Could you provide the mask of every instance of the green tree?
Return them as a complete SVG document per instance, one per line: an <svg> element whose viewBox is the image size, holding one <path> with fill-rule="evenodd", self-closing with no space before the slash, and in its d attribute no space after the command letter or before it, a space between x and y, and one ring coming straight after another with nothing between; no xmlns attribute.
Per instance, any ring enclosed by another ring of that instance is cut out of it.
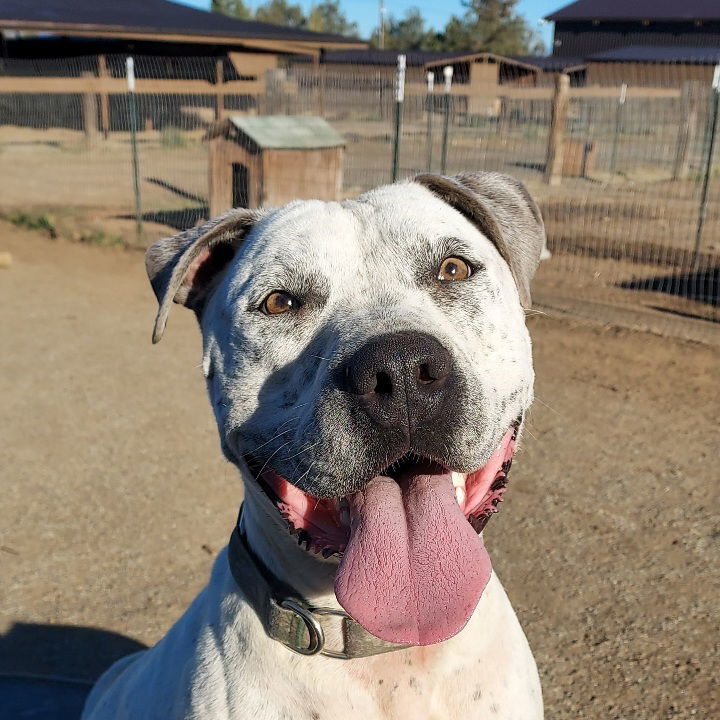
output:
<svg viewBox="0 0 720 720"><path fill-rule="evenodd" d="M212 0L211 5L211 10L222 14L241 19L251 19L251 13L249 9L242 0Z"/></svg>
<svg viewBox="0 0 720 720"><path fill-rule="evenodd" d="M349 21L345 14L341 10L339 0L325 0L312 8L306 22L305 28L313 31L320 32L351 36L357 36L359 32L357 23Z"/></svg>
<svg viewBox="0 0 720 720"><path fill-rule="evenodd" d="M452 51L459 50L494 52L503 55L522 55L543 52L544 48L538 36L525 19L517 13L516 7L518 0L467 0L463 3L466 9L462 17L452 16L445 27L442 43L444 49Z"/></svg>
<svg viewBox="0 0 720 720"><path fill-rule="evenodd" d="M258 7L255 13L255 20L268 23L293 27L304 27L306 23L306 19L301 6L289 3L288 0L269 0L265 4Z"/></svg>
<svg viewBox="0 0 720 720"><path fill-rule="evenodd" d="M410 7L400 20L390 15L385 25L385 32L384 45L385 49L404 50L433 49L437 41L437 33L431 30L426 29L425 20L417 7ZM379 48L379 27L373 33L370 39L371 47Z"/></svg>

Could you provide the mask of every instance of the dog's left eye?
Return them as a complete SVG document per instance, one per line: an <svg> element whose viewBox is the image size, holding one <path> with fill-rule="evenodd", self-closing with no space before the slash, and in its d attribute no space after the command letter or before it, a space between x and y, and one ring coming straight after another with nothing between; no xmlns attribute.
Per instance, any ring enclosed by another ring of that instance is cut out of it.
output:
<svg viewBox="0 0 720 720"><path fill-rule="evenodd" d="M461 258L452 256L443 260L438 271L437 279L441 282L455 281L468 279L473 273L473 268L467 261Z"/></svg>
<svg viewBox="0 0 720 720"><path fill-rule="evenodd" d="M279 291L274 291L265 298L260 308L263 313L270 315L277 315L288 311L297 309L300 303L291 295L285 292Z"/></svg>

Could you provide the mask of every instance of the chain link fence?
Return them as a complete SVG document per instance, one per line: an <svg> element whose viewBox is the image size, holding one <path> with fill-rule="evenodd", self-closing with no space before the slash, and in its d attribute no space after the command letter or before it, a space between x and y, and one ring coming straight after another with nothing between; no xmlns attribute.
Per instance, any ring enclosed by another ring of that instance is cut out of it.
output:
<svg viewBox="0 0 720 720"><path fill-rule="evenodd" d="M544 74L529 84L526 69L506 67L493 83L472 86L457 65L450 92L445 94L443 65L431 69L435 88L429 94L425 68L409 68L398 124L394 68L354 65L331 69L296 60L261 77L244 78L227 58L135 58L138 88L134 106L126 89L126 57L106 56L100 69L96 57L49 60L4 60L0 72L0 215L13 223L96 244L145 244L160 236L195 224L209 215L208 130L218 118L234 114L322 116L345 138L342 197L351 197L374 186L428 171L495 170L523 179L540 204L547 227L549 258L543 262L537 277L535 298L543 308L707 340L717 340L720 319L720 164L716 161L718 98L711 66L670 66L643 76L635 66L609 64L593 86ZM139 198L133 187L133 139L138 155ZM140 208L141 234L136 234L136 200ZM173 82L172 92L163 92L165 82Z"/></svg>

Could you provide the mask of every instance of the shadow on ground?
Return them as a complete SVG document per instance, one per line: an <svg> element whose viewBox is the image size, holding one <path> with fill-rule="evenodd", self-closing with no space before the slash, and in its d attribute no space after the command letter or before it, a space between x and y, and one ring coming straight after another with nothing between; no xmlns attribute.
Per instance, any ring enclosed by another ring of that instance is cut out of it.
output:
<svg viewBox="0 0 720 720"><path fill-rule="evenodd" d="M115 661L131 653L144 649L145 645L123 635L102 629L76 626L23 623L15 623L5 635L0 636L0 675L7 674L47 675L68 677L92 682Z"/></svg>
<svg viewBox="0 0 720 720"><path fill-rule="evenodd" d="M79 718L87 695L94 681L115 661L127 655L145 649L145 645L120 634L100 629L77 626L15 623L5 635L0 636L0 716L5 720L75 720Z"/></svg>
<svg viewBox="0 0 720 720"><path fill-rule="evenodd" d="M198 206L176 210L166 210L146 212L141 215L144 222L151 222L165 225L177 230L185 230L191 228L208 219L209 209L207 205L202 205ZM134 220L135 216L131 214L124 214L116 217L122 219Z"/></svg>
<svg viewBox="0 0 720 720"><path fill-rule="evenodd" d="M716 307L720 306L720 266L701 271L688 272L680 274L656 276L636 279L619 283L618 287L635 290L655 291L696 301Z"/></svg>
<svg viewBox="0 0 720 720"><path fill-rule="evenodd" d="M206 198L187 191L177 186L171 184L159 178L153 177L146 177L145 180L150 183L163 188L182 198L187 199L200 204L206 204L207 200Z"/></svg>

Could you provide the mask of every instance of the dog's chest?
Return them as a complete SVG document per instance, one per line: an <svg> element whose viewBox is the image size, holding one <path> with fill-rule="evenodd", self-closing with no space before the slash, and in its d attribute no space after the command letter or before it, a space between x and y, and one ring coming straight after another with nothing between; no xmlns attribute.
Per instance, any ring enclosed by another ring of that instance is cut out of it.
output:
<svg viewBox="0 0 720 720"><path fill-rule="evenodd" d="M418 648L362 661L328 665L324 672L308 672L305 678L302 664L297 666L295 680L305 687L297 695L308 699L307 711L296 709L291 717L305 717L311 720L408 720L445 720L452 717L500 719L522 717L510 709L507 681L493 672L483 672L479 657L472 653L452 656L427 649ZM285 707L278 717L286 717Z"/></svg>
<svg viewBox="0 0 720 720"><path fill-rule="evenodd" d="M520 644L498 641L489 643L471 627L467 632L443 645L414 649L346 662L321 659L319 664L302 660L293 666L293 684L297 683L290 696L307 698L307 709L284 707L277 718L302 717L312 720L409 720L445 720L456 717L478 720L537 720L542 714L537 678L531 656Z"/></svg>

